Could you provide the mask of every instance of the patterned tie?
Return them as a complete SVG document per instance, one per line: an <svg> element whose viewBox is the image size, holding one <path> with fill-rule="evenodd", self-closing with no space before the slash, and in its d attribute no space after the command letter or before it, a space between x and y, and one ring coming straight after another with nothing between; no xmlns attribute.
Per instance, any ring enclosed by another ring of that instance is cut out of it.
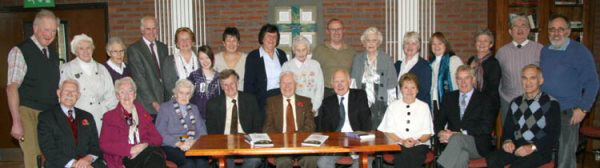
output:
<svg viewBox="0 0 600 168"><path fill-rule="evenodd" d="M345 120L345 109L343 101L344 101L344 97L341 97L341 99L339 105L339 116L340 114L339 118L340 118L338 125L337 131L341 131L342 128L344 124Z"/></svg>
<svg viewBox="0 0 600 168"><path fill-rule="evenodd" d="M232 110L232 114L230 128L230 134L237 134L238 132L238 116L237 111L238 113L236 101L234 98L232 101L233 105Z"/></svg>
<svg viewBox="0 0 600 168"><path fill-rule="evenodd" d="M464 113L466 109L467 104L466 101L467 95L465 94L461 94L460 107L460 119L462 120Z"/></svg>
<svg viewBox="0 0 600 168"><path fill-rule="evenodd" d="M295 132L295 126L293 110L292 106L290 101L292 100L288 99L287 100L287 104L288 102L286 113L286 133L291 133Z"/></svg>
<svg viewBox="0 0 600 168"><path fill-rule="evenodd" d="M154 43L151 43L150 46L151 55L156 66L156 70L159 78L161 77L160 70L160 66L158 61L156 57L156 55L154 51Z"/></svg>
<svg viewBox="0 0 600 168"><path fill-rule="evenodd" d="M42 51L45 57L49 58L48 54L47 53L47 49L45 48L43 48Z"/></svg>
<svg viewBox="0 0 600 168"><path fill-rule="evenodd" d="M73 110L69 109L68 112L68 119L70 123L71 121L71 124L74 120L73 115Z"/></svg>

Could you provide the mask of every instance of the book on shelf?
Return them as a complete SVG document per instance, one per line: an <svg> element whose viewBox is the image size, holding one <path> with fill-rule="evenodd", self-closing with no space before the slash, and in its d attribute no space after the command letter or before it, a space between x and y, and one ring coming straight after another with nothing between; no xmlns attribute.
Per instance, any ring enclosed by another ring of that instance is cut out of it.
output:
<svg viewBox="0 0 600 168"><path fill-rule="evenodd" d="M244 137L245 142L251 145L251 147L273 147L274 145L268 134L264 133L249 133L251 134L246 134Z"/></svg>
<svg viewBox="0 0 600 168"><path fill-rule="evenodd" d="M555 1L555 4L558 5L573 5L579 3L576 1Z"/></svg>
<svg viewBox="0 0 600 168"><path fill-rule="evenodd" d="M534 13L533 15L529 15L527 16L531 29L537 28L536 27L536 21L537 19Z"/></svg>
<svg viewBox="0 0 600 168"><path fill-rule="evenodd" d="M302 146L320 146L327 140L329 136L325 135L317 134L311 134L302 142Z"/></svg>
<svg viewBox="0 0 600 168"><path fill-rule="evenodd" d="M346 136L351 138L358 139L361 141L370 140L374 140L375 138L375 134L371 132L357 131L353 132L350 132L346 133Z"/></svg>

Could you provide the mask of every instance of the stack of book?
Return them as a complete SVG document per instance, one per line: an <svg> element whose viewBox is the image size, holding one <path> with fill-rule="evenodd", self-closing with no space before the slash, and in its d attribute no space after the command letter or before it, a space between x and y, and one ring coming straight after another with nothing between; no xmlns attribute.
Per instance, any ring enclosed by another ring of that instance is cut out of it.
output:
<svg viewBox="0 0 600 168"><path fill-rule="evenodd" d="M245 142L251 145L252 148L257 147L257 148L266 147L273 147L274 145L268 134L264 133L252 133L244 136Z"/></svg>

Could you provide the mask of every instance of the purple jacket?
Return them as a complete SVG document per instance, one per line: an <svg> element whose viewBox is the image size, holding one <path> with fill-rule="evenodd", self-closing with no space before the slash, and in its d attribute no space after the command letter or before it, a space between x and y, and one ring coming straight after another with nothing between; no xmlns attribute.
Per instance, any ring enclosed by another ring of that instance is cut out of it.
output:
<svg viewBox="0 0 600 168"><path fill-rule="evenodd" d="M119 103L117 107L114 109L105 113L103 117L103 123L99 141L99 146L103 153L104 158L109 168L120 168L124 167L122 162L123 158L130 156L130 150L133 145L128 143L128 131L129 127L126 123L124 116L124 107ZM140 124L139 125L140 143L148 143L149 146L160 146L162 142L162 138L152 122L152 118L146 110L142 106L141 104L134 102L138 115Z"/></svg>

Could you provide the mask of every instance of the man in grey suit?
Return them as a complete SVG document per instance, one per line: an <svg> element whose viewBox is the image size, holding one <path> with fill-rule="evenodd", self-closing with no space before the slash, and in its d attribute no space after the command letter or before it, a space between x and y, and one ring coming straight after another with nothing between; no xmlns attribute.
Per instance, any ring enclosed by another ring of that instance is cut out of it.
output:
<svg viewBox="0 0 600 168"><path fill-rule="evenodd" d="M58 96L60 104L50 109L40 113L39 118L39 123L37 128L40 148L46 159L44 167L78 167L88 168L90 167L101 168L106 166L101 158L102 154L99 147L98 140L97 131L94 118L91 114L83 110L74 107L80 95L78 81L69 79L63 81L60 88L56 92Z"/></svg>
<svg viewBox="0 0 600 168"><path fill-rule="evenodd" d="M156 40L157 34L157 30L155 18L149 16L141 18L141 32L143 36L142 38L128 47L127 52L129 64L131 67L132 75L138 88L137 99L151 115L155 116L161 104L165 98L164 86L161 80L160 71L160 64L168 55L168 49L165 44Z"/></svg>

